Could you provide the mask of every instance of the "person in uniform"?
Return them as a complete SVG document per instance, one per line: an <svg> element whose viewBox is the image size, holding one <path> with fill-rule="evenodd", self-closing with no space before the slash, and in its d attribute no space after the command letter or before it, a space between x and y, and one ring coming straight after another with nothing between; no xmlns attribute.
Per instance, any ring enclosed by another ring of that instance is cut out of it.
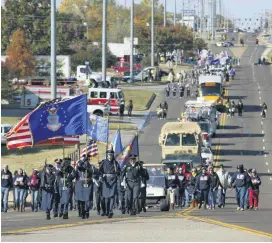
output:
<svg viewBox="0 0 272 243"><path fill-rule="evenodd" d="M140 165L142 168L141 183L140 189L140 193L139 198L140 198L139 209L140 213L143 209L143 212L146 212L146 190L147 182L149 179L149 175L147 169L143 167L144 162L143 161L139 161Z"/></svg>
<svg viewBox="0 0 272 243"><path fill-rule="evenodd" d="M180 208L182 208L183 204L183 201L185 193L186 178L184 173L183 172L183 168L179 167L181 168L178 168L177 175L180 183L178 191L179 191L178 195L179 195L177 202Z"/></svg>
<svg viewBox="0 0 272 243"><path fill-rule="evenodd" d="M180 98L182 98L184 95L184 85L182 84L180 84L179 87Z"/></svg>
<svg viewBox="0 0 272 243"><path fill-rule="evenodd" d="M105 215L106 211L105 205L105 201L102 195L102 183L100 179L99 181L100 175L100 173L97 168L93 176L93 189L94 195L97 213L99 216L101 213L101 208L102 210L102 215ZM101 162L99 162L99 166L100 166Z"/></svg>
<svg viewBox="0 0 272 243"><path fill-rule="evenodd" d="M173 98L177 97L176 96L176 94L177 88L175 83L173 83L172 86Z"/></svg>
<svg viewBox="0 0 272 243"><path fill-rule="evenodd" d="M90 206L91 195L93 195L93 176L95 172L95 169L93 165L89 164L89 155L82 160L79 161L78 164L77 168L75 172L76 183L75 184L75 193L76 199L78 202L78 209L79 215L82 219L89 218L89 214Z"/></svg>
<svg viewBox="0 0 272 243"><path fill-rule="evenodd" d="M60 196L60 211L59 215L60 219L63 215L63 219L68 219L68 209L69 201L70 201L73 189L73 180L75 177L75 173L73 168L70 164L70 160L64 159L61 170L58 174L57 177L58 192Z"/></svg>
<svg viewBox="0 0 272 243"><path fill-rule="evenodd" d="M46 219L49 220L51 219L50 214L50 212L52 209L54 198L57 191L57 182L55 174L53 174L53 165L49 164L47 166L46 164L42 174L41 180L42 198L41 205L41 209L45 211L46 215Z"/></svg>
<svg viewBox="0 0 272 243"><path fill-rule="evenodd" d="M122 175L123 180L125 178L127 194L128 204L128 210L130 211L130 215L136 215L136 210L138 210L138 202L140 186L141 177L143 176L143 169L139 162L136 162L137 155L130 155L130 163L124 167Z"/></svg>
<svg viewBox="0 0 272 243"><path fill-rule="evenodd" d="M102 161L100 166L99 171L102 177L99 179L103 181L102 191L103 193L103 197L105 200L106 210L106 214L108 218L112 218L113 216L113 208L115 195L117 194L117 186L118 176L120 176L121 171L118 162L115 160L114 155L114 151L109 149L106 153L106 159ZM103 216L105 215L100 215Z"/></svg>
<svg viewBox="0 0 272 243"><path fill-rule="evenodd" d="M58 217L59 206L60 200L60 196L58 190L57 190L54 197L53 206L53 211L54 217ZM55 165L53 169L53 174L57 177L59 173L61 170L62 159L56 159L54 160L55 164Z"/></svg>

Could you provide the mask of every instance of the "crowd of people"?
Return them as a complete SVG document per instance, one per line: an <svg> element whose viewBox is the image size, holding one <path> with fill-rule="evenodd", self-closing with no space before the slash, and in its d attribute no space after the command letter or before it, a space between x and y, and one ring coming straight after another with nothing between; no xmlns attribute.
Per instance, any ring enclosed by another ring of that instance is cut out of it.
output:
<svg viewBox="0 0 272 243"><path fill-rule="evenodd" d="M79 214L82 219L89 218L89 213L91 208L96 210L98 215L112 217L113 215L113 208L119 208L124 215L127 212L134 216L137 212L146 211L145 205L146 181L149 179L147 170L143 168L143 162L136 160L136 156L130 155L130 163L121 170L112 150L107 150L106 159L101 161L98 168L89 163L90 156L86 156L75 164L71 165L71 159L67 158L63 160L59 159L55 159L55 165L50 164L46 164L41 171L34 169L30 177L21 168L12 175L7 164L1 172L1 182L2 184L1 193L2 212L7 212L8 208L9 191L13 191L14 203L13 208L19 212L25 211L26 203L26 199L29 193L31 194L31 206L33 213L43 209L46 213L46 219L51 219L50 211L53 210L53 217L63 217L63 219L68 219L68 211L77 209Z"/></svg>
<svg viewBox="0 0 272 243"><path fill-rule="evenodd" d="M2 212L7 212L8 208L9 191L13 191L14 199L14 203L13 208L19 212L25 211L27 194L31 193L31 206L33 213L43 209L46 214L46 219L51 219L50 211L53 210L53 217L61 217L68 220L68 210L78 210L78 216L83 219L89 218L91 209L96 210L98 215L112 217L114 208L121 210L122 215L127 213L131 215L135 215L141 212L146 212L147 208L146 201L146 187L150 176L142 161L137 161L136 155L131 155L129 162L122 170L114 157L114 152L108 149L106 159L101 161L98 168L89 163L89 155L72 166L69 158L55 160L55 166L48 164L45 165L42 171L34 170L31 176L27 176L24 171L20 169L12 175L6 164L1 172L1 200ZM214 210L216 205L220 208L224 208L227 190L236 189L237 210L253 209L258 210L260 179L257 173L256 169L244 169L243 165L237 166L237 171L231 176L222 164L216 173L212 166L202 167L200 171L194 168L189 172L184 165L180 167L169 167L165 175L165 187L167 190L167 199L172 210L178 207L189 207L189 206L202 208Z"/></svg>

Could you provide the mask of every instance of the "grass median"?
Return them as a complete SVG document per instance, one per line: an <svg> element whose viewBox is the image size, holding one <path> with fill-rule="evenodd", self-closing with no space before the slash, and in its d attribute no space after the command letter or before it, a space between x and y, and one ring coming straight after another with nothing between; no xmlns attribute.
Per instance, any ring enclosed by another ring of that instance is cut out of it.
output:
<svg viewBox="0 0 272 243"><path fill-rule="evenodd" d="M8 164L12 172L21 168L25 170L28 174L32 172L30 171L35 168L40 170L44 164L46 158L48 163L53 163L54 159L59 158L63 158L63 153L65 157L76 150L75 145L68 146L64 146L64 150L61 145L43 146L36 147L30 148L16 149L8 150L5 146L1 145L1 154L2 164ZM110 123L109 127L111 131L119 129L128 131L129 130L137 130L137 126L132 124L128 124ZM22 119L19 117L1 117L1 124L7 123L13 125ZM98 144L98 150L100 155L104 156L106 149L106 144ZM91 160L93 164L97 165L98 159L100 158L96 157ZM85 146L84 142L80 146L80 150ZM82 140L85 141L85 139Z"/></svg>

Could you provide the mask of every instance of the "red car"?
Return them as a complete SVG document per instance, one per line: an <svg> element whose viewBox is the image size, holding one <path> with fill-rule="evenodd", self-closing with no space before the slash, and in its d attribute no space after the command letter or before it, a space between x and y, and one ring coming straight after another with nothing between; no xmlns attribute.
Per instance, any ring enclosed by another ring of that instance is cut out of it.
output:
<svg viewBox="0 0 272 243"><path fill-rule="evenodd" d="M112 69L114 69L114 71L120 73L120 74L125 72L129 72L130 70L130 64L127 62L117 62L113 67L112 65ZM142 69L142 65L140 64L134 64L134 69L133 67L134 71L136 69Z"/></svg>

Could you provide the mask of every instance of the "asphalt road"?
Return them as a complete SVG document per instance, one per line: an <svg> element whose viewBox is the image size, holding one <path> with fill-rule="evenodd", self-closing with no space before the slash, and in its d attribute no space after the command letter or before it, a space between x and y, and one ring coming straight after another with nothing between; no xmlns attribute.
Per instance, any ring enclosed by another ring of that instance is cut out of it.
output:
<svg viewBox="0 0 272 243"><path fill-rule="evenodd" d="M237 103L240 97L245 105L245 112L241 118L237 116L233 118L227 117L225 129L221 130L214 142L220 144L219 159L219 163L223 163L230 172L235 172L237 164L242 164L247 168L255 168L261 177L262 183L260 197L259 211L236 211L237 206L234 197L234 191L228 193L227 203L226 208L213 211L194 211L191 215L199 216L228 223L251 228L257 230L272 233L272 193L271 189L272 183L272 167L271 152L272 148L271 113L268 113L268 117L262 122L260 115L261 110L260 105L265 101L267 105L272 104L272 99L271 92L272 88L271 77L271 66L254 66L253 63L257 61L262 54L265 48L261 46L250 45L242 56L240 68L237 68L237 76L228 89L229 93L229 98ZM245 39L251 43L255 40L249 36Z"/></svg>
<svg viewBox="0 0 272 243"><path fill-rule="evenodd" d="M151 218L160 218L162 223L167 216L175 217L182 216L189 219L196 220L202 220L207 222L216 224L213 220L224 222L257 230L272 233L272 208L271 204L272 196L271 190L272 176L268 169L272 170L271 164L272 132L268 129L271 124L271 116L268 112L268 118L261 123L259 104L265 101L268 105L272 103L272 98L270 94L272 87L269 78L271 78L271 72L270 67L252 66L263 52L264 48L250 45L243 55L240 68L237 68L237 78L231 82L229 89L229 97L237 102L237 99L242 98L245 106L245 112L242 118L236 117L231 119L227 116L225 128L218 131L217 137L213 141L213 148L220 146L218 163L223 163L229 171L235 171L236 164L243 164L247 168L256 168L261 176L263 184L262 183L260 198L260 209L257 211L236 212L236 207L233 191L228 193L227 204L224 209L217 209L214 211L194 210L181 215L178 213L162 213L155 209L149 210L147 214L142 213L135 218L140 219L144 217ZM82 226L83 220L79 219L76 212L71 212L69 220L65 221L61 219L53 219L49 221L45 220L45 216L44 212L33 213L31 212L20 213L14 212L10 212L6 214L2 214L2 223L1 227L2 233L9 232L15 234L23 234L28 231L56 229L66 227L71 227ZM147 163L161 163L161 150L158 144L158 137L161 127L166 121L158 120L156 116L156 108L159 103L164 100L163 93L152 107L152 116L149 120L147 125L140 134L140 151L141 159ZM184 102L190 98L168 98L169 110L167 121L175 120L179 117L183 109ZM122 221L132 218L126 215L122 215L117 210L112 221L106 218L96 215L92 211L90 220L84 220L84 224L91 224L106 223L114 221ZM247 40L252 41L249 36ZM228 239L226 235L223 239ZM258 82L260 88L258 91ZM49 230L47 234L51 234Z"/></svg>

